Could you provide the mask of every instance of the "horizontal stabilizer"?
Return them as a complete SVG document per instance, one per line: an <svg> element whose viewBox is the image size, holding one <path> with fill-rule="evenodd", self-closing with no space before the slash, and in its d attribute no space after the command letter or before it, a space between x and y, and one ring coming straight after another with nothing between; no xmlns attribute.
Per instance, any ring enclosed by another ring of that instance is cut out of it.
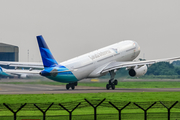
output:
<svg viewBox="0 0 180 120"><path fill-rule="evenodd" d="M68 72L77 71L78 69L69 70L61 71L57 71L54 69L49 73L59 73Z"/></svg>

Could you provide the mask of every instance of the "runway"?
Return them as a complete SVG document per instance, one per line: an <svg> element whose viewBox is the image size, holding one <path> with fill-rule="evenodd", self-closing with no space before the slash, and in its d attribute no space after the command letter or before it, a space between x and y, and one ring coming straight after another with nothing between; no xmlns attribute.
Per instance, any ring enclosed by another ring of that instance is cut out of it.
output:
<svg viewBox="0 0 180 120"><path fill-rule="evenodd" d="M76 86L75 90L67 90L66 91L65 86L49 85L27 84L0 84L0 94L52 94L52 93L56 94L71 93L92 93L109 92L165 92L176 91L180 91L180 88L128 88L130 89L124 88L117 88L114 90L106 90L105 88L99 87L90 87Z"/></svg>

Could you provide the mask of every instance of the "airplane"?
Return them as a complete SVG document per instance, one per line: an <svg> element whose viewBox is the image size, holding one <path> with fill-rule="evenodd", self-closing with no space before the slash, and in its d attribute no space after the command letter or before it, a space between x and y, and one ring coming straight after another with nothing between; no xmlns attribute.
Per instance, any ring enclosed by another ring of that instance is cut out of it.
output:
<svg viewBox="0 0 180 120"><path fill-rule="evenodd" d="M23 78L29 78L36 77L40 77L40 75L36 74L36 72L40 72L40 70L32 70L34 71L30 73L29 70L25 70L21 69L23 70L15 69L7 69L0 67L0 76L10 78L14 77ZM33 72L36 71L35 73Z"/></svg>
<svg viewBox="0 0 180 120"><path fill-rule="evenodd" d="M175 60L180 59L180 57L153 60L141 61L132 61L139 55L140 51L140 47L137 42L136 42L132 40L125 40L106 47L99 49L83 55L74 58L60 63L58 64L56 60L55 60L42 35L38 35L40 36L36 36L40 51L43 64L41 63L37 63L33 64L33 63L10 62L6 62L0 61L0 64L7 64L11 66L28 66L44 68L42 71L36 73L39 74L54 81L66 83L66 89L69 90L70 88L74 90L78 83L78 81L82 80L86 78L97 78L101 76L105 75L110 72L110 78L108 84L107 83L106 88L107 90L111 89L114 90L116 85L118 84L118 80L115 77L117 70L122 69L120 68L125 68L129 71L129 75L133 77L137 77L142 76L147 72L148 66L158 62L167 61L171 61Z"/></svg>

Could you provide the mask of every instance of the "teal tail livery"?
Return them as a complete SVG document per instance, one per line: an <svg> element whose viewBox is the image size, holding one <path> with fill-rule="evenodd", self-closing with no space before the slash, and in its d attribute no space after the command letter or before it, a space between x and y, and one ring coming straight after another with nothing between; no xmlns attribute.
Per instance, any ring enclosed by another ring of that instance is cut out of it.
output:
<svg viewBox="0 0 180 120"><path fill-rule="evenodd" d="M73 85L72 89L74 89L74 87L77 83L78 79L74 76L72 72L74 70L69 70L69 69L62 65L59 65L55 59L54 58L51 52L42 36L40 35L41 36L37 36L37 39L39 47L40 52L44 67L44 70L40 72L40 75L46 77L55 81L69 83L67 87L68 89Z"/></svg>
<svg viewBox="0 0 180 120"><path fill-rule="evenodd" d="M3 76L7 77L11 77L11 75L7 73L6 74L7 69L0 67L0 75Z"/></svg>
<svg viewBox="0 0 180 120"><path fill-rule="evenodd" d="M5 70L5 69L1 67L0 68L0 76L10 77L10 75L3 71Z"/></svg>

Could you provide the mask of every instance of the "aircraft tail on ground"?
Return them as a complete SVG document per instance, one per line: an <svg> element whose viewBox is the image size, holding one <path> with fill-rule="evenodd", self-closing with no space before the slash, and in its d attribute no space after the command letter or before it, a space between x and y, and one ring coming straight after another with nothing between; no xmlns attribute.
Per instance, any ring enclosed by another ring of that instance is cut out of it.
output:
<svg viewBox="0 0 180 120"><path fill-rule="evenodd" d="M39 44L39 48L41 55L41 59L42 57L43 64L45 68L48 67L53 67L57 65L58 65L57 61L55 60L52 54L45 41L42 36L42 35L38 36L37 35L38 46Z"/></svg>
<svg viewBox="0 0 180 120"><path fill-rule="evenodd" d="M0 69L0 73L3 72L3 68L1 66Z"/></svg>

